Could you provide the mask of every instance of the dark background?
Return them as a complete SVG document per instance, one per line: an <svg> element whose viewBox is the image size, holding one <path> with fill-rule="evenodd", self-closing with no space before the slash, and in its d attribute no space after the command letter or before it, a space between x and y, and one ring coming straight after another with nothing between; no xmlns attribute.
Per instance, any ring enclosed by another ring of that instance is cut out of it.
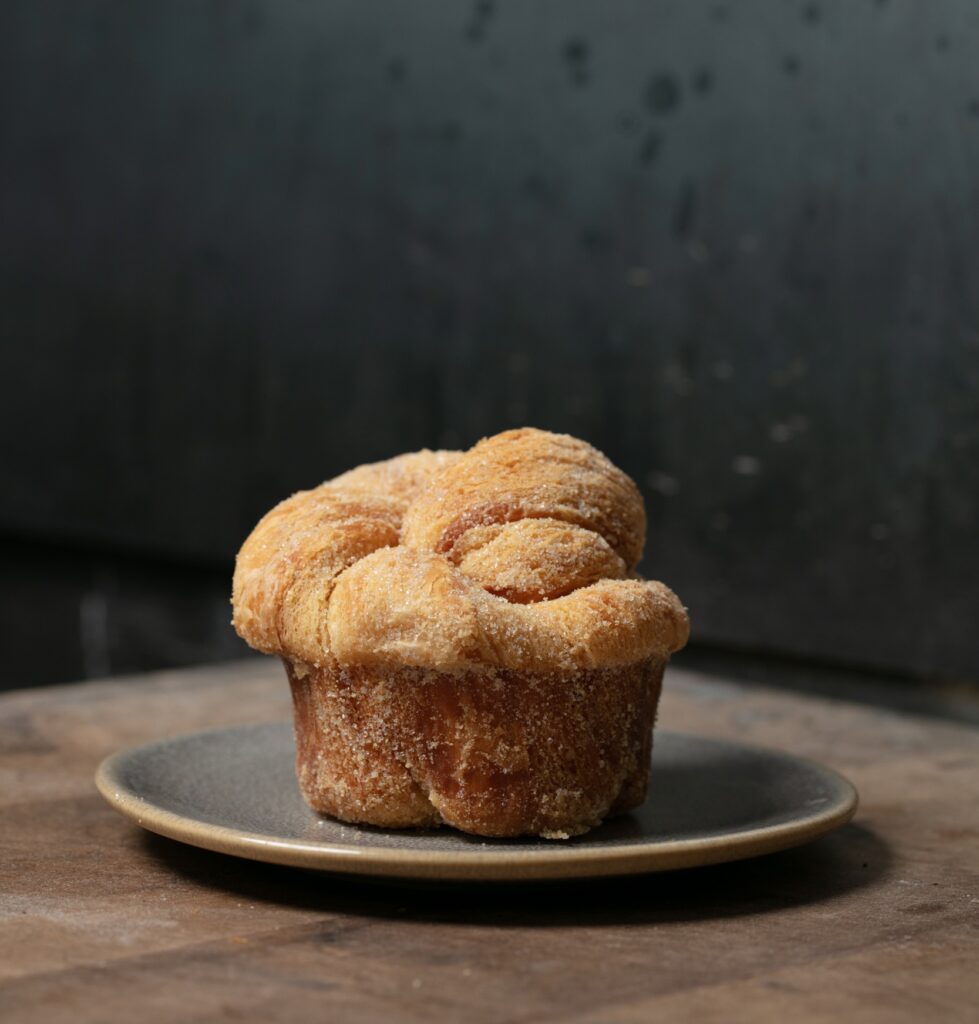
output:
<svg viewBox="0 0 979 1024"><path fill-rule="evenodd" d="M645 571L670 583L689 605L699 650L748 650L927 679L979 679L976 578L979 560L979 8L972 0L730 3L650 0L262 2L6 0L0 8L0 633L0 686L28 685L244 654L228 625L231 558L255 519L279 498L361 462L424 446L467 446L484 434L527 423L578 434L602 448L644 487L651 521Z"/></svg>

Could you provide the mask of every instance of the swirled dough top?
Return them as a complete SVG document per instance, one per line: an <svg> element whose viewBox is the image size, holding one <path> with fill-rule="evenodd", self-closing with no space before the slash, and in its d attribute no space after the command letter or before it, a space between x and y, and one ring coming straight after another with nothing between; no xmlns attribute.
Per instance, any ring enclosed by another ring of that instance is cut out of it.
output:
<svg viewBox="0 0 979 1024"><path fill-rule="evenodd" d="M464 453L424 451L361 467L281 503L260 521L239 552L234 581L234 624L240 635L255 648L317 666L333 658L349 664L392 663L447 670L487 667L543 672L627 664L651 656L665 657L685 644L688 632L687 612L667 586L634 577L646 533L643 501L633 482L590 445L571 437L527 428L494 435Z"/></svg>

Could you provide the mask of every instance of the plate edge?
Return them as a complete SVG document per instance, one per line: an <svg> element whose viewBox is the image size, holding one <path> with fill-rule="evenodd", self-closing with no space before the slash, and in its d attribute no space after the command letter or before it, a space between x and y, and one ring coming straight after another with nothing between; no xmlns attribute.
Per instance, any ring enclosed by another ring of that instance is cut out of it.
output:
<svg viewBox="0 0 979 1024"><path fill-rule="evenodd" d="M144 746L122 750L102 760L95 773L95 784L100 794L118 813L147 831L209 851L256 861L348 875L451 880L494 881L598 877L659 872L736 861L803 845L842 827L854 817L859 805L859 793L850 781L835 770L808 758L787 755L834 777L846 792L846 798L824 814L801 822L789 822L750 832L732 845L730 836L665 842L655 849L627 846L589 852L581 847L556 847L552 850L514 851L430 852L350 848L297 842L279 843L261 835L219 825L205 825L165 810L126 790L115 776L119 764ZM753 745L724 740L745 748Z"/></svg>

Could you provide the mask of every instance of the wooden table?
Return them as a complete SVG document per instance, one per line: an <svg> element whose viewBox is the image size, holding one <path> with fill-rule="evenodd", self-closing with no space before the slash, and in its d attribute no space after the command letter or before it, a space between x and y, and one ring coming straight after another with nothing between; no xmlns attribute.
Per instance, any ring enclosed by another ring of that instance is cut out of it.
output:
<svg viewBox="0 0 979 1024"><path fill-rule="evenodd" d="M277 664L258 660L234 665L11 694L0 697L0 1021L126 1022L228 1020L427 1021L431 1020L620 1022L657 1021L976 1021L979 1017L979 733L959 724L747 686L672 668L660 720L670 727L776 745L822 760L846 773L862 792L856 823L808 847L740 864L612 881L498 888L418 887L361 882L235 860L148 835L110 811L95 792L91 776L100 758L121 746L204 727L263 720L288 715L286 687Z"/></svg>

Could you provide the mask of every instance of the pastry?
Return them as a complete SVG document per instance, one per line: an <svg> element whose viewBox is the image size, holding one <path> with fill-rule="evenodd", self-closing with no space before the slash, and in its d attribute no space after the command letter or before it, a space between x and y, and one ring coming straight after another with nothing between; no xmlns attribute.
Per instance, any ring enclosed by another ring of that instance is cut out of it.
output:
<svg viewBox="0 0 979 1024"><path fill-rule="evenodd" d="M647 789L653 724L666 660L688 639L688 616L676 596L663 584L636 576L645 536L645 508L635 484L598 451L578 439L528 428L496 434L463 453L424 451L361 467L282 502L261 520L238 553L233 588L234 626L251 647L283 658L294 699L298 779L309 806L342 820L392 828L449 825L477 835L568 837L643 802Z"/></svg>

